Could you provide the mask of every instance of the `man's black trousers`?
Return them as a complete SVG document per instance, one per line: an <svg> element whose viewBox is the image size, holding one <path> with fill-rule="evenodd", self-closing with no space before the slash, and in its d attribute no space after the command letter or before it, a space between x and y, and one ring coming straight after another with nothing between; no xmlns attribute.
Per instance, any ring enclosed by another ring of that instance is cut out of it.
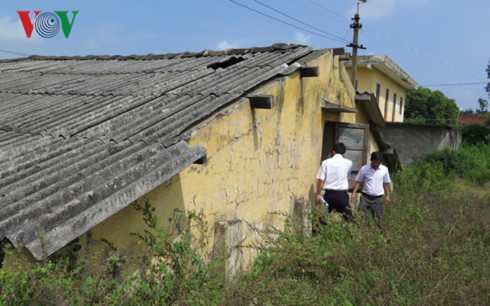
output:
<svg viewBox="0 0 490 306"><path fill-rule="evenodd" d="M347 191L343 190L332 190L326 189L325 191L324 198L329 205L328 210L329 214L334 208L337 212L342 213L345 220L349 221L353 220L353 216L349 202L349 197Z"/></svg>

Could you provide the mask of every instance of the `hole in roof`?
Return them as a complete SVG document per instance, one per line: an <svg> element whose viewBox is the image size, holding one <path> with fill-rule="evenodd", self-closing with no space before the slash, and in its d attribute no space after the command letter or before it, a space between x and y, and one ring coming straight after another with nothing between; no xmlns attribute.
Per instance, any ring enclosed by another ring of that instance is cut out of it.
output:
<svg viewBox="0 0 490 306"><path fill-rule="evenodd" d="M226 68L243 61L246 59L243 57L238 57L232 56L232 57L224 61L217 62L209 64L207 67L207 68L211 68L215 70L216 70L219 68Z"/></svg>

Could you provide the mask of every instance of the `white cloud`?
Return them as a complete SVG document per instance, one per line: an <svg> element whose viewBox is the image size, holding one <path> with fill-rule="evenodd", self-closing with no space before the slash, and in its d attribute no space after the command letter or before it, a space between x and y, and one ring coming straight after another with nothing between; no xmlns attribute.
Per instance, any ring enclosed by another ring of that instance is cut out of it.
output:
<svg viewBox="0 0 490 306"><path fill-rule="evenodd" d="M114 48L120 48L124 45L125 39L125 35L121 26L117 24L109 23L101 23L91 28L88 32L90 38L85 42L85 46L93 52L95 51L100 52L113 52Z"/></svg>
<svg viewBox="0 0 490 306"><path fill-rule="evenodd" d="M125 36L128 36L124 32L122 27L118 24L108 23L103 24L99 24L95 30L95 35L94 35L97 39L97 41L103 41L104 45L113 46L119 46L125 43Z"/></svg>
<svg viewBox="0 0 490 306"><path fill-rule="evenodd" d="M96 40L92 38L91 40L90 38L86 45L89 49L94 50L98 48L99 46L99 45Z"/></svg>
<svg viewBox="0 0 490 306"><path fill-rule="evenodd" d="M300 32L296 32L295 35L294 43L300 44L307 45L310 43L311 39L311 37Z"/></svg>
<svg viewBox="0 0 490 306"><path fill-rule="evenodd" d="M27 38L26 33L19 18L17 20L8 16L6 17L0 17L0 47L2 50L0 53L0 58L10 58L29 55L37 53L36 48L43 45L42 38L38 35L33 33L31 38Z"/></svg>
<svg viewBox="0 0 490 306"><path fill-rule="evenodd" d="M20 19L16 21L7 16L8 17L4 17L0 18L0 39L11 40L15 40L19 41L21 40L25 40L27 37L21 22Z"/></svg>
<svg viewBox="0 0 490 306"><path fill-rule="evenodd" d="M232 48L237 48L236 45L233 44L228 42L229 41L224 41L220 42L217 46L218 50L224 50Z"/></svg>

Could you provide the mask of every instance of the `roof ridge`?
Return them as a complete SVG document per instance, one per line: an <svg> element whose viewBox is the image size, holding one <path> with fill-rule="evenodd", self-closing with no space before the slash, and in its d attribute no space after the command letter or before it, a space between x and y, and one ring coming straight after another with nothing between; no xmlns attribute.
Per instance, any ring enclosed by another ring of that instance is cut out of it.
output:
<svg viewBox="0 0 490 306"><path fill-rule="evenodd" d="M0 63L13 62L28 60L151 60L168 59L192 57L212 56L229 55L241 55L250 53L267 52L282 51L304 47L308 47L307 45L295 44L276 43L272 45L264 47L236 48L231 48L229 49L216 51L207 49L199 52L195 52L189 51L178 53L155 54L139 55L97 55L75 56L50 56L32 55L27 57L10 59L1 59Z"/></svg>

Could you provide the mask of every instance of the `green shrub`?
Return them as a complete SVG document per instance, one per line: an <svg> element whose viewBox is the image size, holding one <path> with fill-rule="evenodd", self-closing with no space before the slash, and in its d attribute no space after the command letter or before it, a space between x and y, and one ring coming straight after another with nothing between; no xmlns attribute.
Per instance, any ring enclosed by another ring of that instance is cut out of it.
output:
<svg viewBox="0 0 490 306"><path fill-rule="evenodd" d="M401 197L397 189L393 194L392 201L385 214L386 236L382 235L372 218L361 218L357 215L355 224L340 223L332 218L318 228L316 236L308 237L300 233L282 235L267 246L262 247L262 252L257 260L253 271L237 281L227 294L223 304L256 305L365 305L400 304L404 305L433 304L486 304L490 294L488 284L490 268L487 262L490 238L487 227L490 213L487 197L474 196L471 192L454 191L449 185L443 188L445 193L421 191L414 193L413 189L399 190L406 196Z"/></svg>
<svg viewBox="0 0 490 306"><path fill-rule="evenodd" d="M363 218L355 213L355 223L342 223L329 214L312 213L315 235L307 235L287 222L284 230L270 229L263 233L262 243L252 246L260 252L251 270L226 284L219 260L205 262L195 247L194 237L187 232L178 239L172 239L158 226L152 208L148 203L140 207L149 226L147 231L137 234L149 248L148 254L140 258L141 273L124 277L121 270L127 258L114 249L101 259L102 267L96 272L83 265L74 268L68 259L23 264L18 271L0 270L0 305L57 304L194 305L395 305L444 305L449 304L486 305L490 299L490 266L487 261L490 250L490 234L488 225L490 219L489 190L454 177L483 178L488 172L488 146L463 147L459 150L436 152L420 163L394 176L395 188L385 212L383 233L369 215ZM201 215L192 213L191 218L199 222ZM18 252L7 248L5 252Z"/></svg>
<svg viewBox="0 0 490 306"><path fill-rule="evenodd" d="M490 145L481 144L473 146L462 145L458 150L451 149L447 149L436 151L428 155L421 161L399 173L393 176L396 184L406 184L413 187L413 189L421 189L427 191L436 191L448 183L448 181L458 177L480 185L483 185L490 180Z"/></svg>
<svg viewBox="0 0 490 306"><path fill-rule="evenodd" d="M477 124L469 124L461 127L462 133L462 141L469 145L475 145L480 143L484 143L489 144L490 142L490 126L485 126Z"/></svg>
<svg viewBox="0 0 490 306"><path fill-rule="evenodd" d="M139 273L126 276L123 270L128 258L120 254L118 250L111 248L104 255L100 255L100 267L96 269L81 262L74 269L71 256L58 256L48 261L35 262L23 261L18 264L19 269L0 270L0 305L38 304L46 305L93 304L128 304L132 305L159 304L216 304L220 298L224 280L224 275L220 266L220 259L205 263L193 246L193 236L187 231L178 239L173 239L158 226L153 207L146 203L139 207L143 212L148 228L144 233L138 235L147 246L149 251L136 259L140 268ZM10 253L11 258L24 258L22 252L4 245L3 252ZM199 223L202 216L198 214L190 214L189 218L193 219Z"/></svg>

